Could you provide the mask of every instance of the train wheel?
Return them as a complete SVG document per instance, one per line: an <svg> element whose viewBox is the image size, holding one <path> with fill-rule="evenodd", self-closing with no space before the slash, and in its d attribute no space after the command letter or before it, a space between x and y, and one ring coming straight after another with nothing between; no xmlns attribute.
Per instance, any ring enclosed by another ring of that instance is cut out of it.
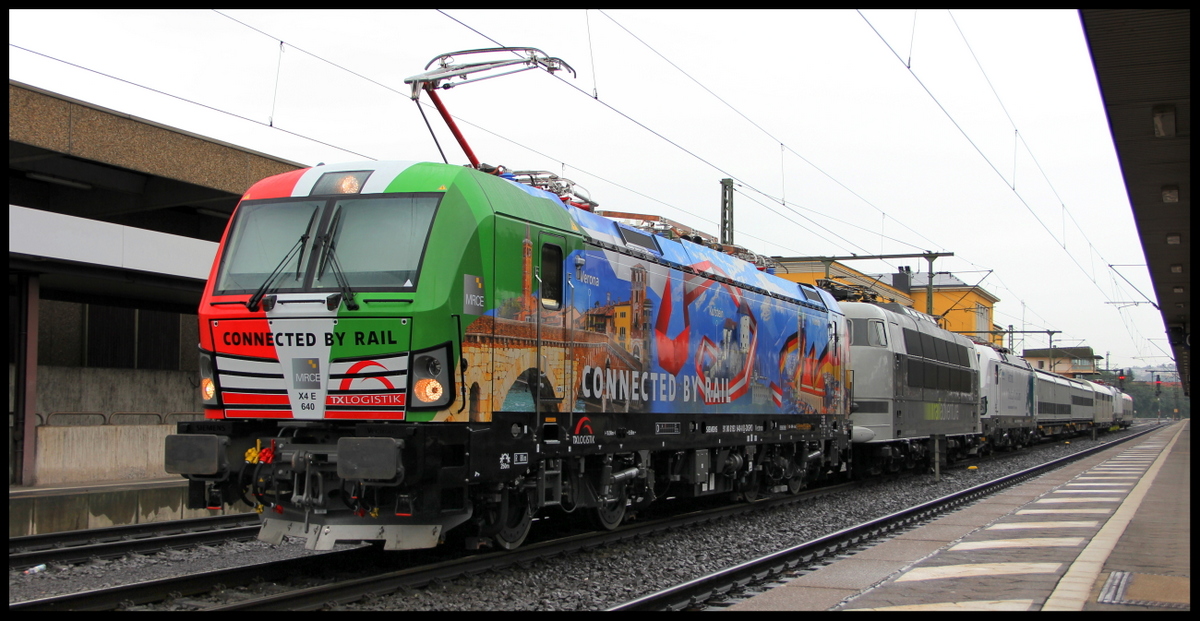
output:
<svg viewBox="0 0 1200 621"><path fill-rule="evenodd" d="M613 530L620 525L626 514L626 487L622 485L616 488L616 498L591 509L588 514L592 522L597 528L605 530Z"/></svg>
<svg viewBox="0 0 1200 621"><path fill-rule="evenodd" d="M788 492L793 495L797 494L805 488L805 479L803 474L798 474L788 479L787 484Z"/></svg>
<svg viewBox="0 0 1200 621"><path fill-rule="evenodd" d="M756 471L747 474L740 482L740 492L742 499L746 502L754 502L760 498L762 479L761 475Z"/></svg>
<svg viewBox="0 0 1200 621"><path fill-rule="evenodd" d="M528 504L526 494L521 492L510 493L507 514L499 530L494 536L497 546L506 550L512 550L518 548L524 541L531 530L532 516Z"/></svg>
<svg viewBox="0 0 1200 621"><path fill-rule="evenodd" d="M635 512L641 511L649 507L657 497L654 490L654 477L650 475L644 485L635 485L635 490L630 498L629 509Z"/></svg>

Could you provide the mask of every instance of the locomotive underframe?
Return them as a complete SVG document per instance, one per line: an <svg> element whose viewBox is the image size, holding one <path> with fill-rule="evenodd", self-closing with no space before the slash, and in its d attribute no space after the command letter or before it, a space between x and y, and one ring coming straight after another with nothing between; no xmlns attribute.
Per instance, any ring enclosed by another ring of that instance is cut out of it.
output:
<svg viewBox="0 0 1200 621"><path fill-rule="evenodd" d="M989 446L994 449L1014 449L1034 444L1039 441L1035 419L1031 416L1016 416L990 415L981 418L983 433Z"/></svg>
<svg viewBox="0 0 1200 621"><path fill-rule="evenodd" d="M182 472L189 480L189 508L213 507L240 499L263 513L264 526L258 538L277 544L285 535L305 538L310 549L328 549L342 541L382 540L386 549L430 548L445 539L447 532L461 525L468 547L520 545L530 516L553 506L568 512L584 507L604 529L617 526L628 510L636 511L663 496L686 497L726 494L749 501L768 491L797 491L817 481L851 471L847 421L830 415L590 414L591 420L611 433L579 437L533 413L496 413L491 424L279 422L265 421L196 421L180 423L175 446L192 446L193 463L216 464L215 472ZM268 447L272 449L271 463L246 461ZM175 463L169 470L189 470L188 464Z"/></svg>
<svg viewBox="0 0 1200 621"><path fill-rule="evenodd" d="M935 457L942 466L976 455L988 444L982 434L953 434L856 443L853 446L854 476L858 478L915 469L932 468Z"/></svg>

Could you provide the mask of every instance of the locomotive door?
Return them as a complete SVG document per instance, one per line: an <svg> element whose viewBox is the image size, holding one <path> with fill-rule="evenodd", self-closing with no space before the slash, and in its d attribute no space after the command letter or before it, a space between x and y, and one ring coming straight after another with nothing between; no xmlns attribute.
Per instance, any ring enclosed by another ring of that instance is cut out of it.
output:
<svg viewBox="0 0 1200 621"><path fill-rule="evenodd" d="M538 311L536 315L536 352L539 386L534 394L535 410L544 423L556 423L560 427L568 421L558 419L558 413L570 412L574 386L572 374L571 354L572 328L568 310L571 306L570 289L564 266L566 241L564 237L543 232L538 235L538 266L535 272L538 288Z"/></svg>

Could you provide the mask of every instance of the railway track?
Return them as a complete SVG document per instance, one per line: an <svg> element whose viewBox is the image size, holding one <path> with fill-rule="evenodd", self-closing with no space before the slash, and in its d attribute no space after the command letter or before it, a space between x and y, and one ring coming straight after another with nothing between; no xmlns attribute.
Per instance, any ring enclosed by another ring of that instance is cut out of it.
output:
<svg viewBox="0 0 1200 621"><path fill-rule="evenodd" d="M259 529L259 517L255 514L236 514L221 516L163 522L154 522L97 529L68 531L10 538L9 543L10 570L52 563L64 564L84 562L94 558L116 558L131 553L142 554L233 540L249 540L255 537Z"/></svg>
<svg viewBox="0 0 1200 621"><path fill-rule="evenodd" d="M290 576L305 575L318 575L323 572L344 570L349 571L367 561L372 548L357 548L316 555L155 580L14 603L10 605L10 611L93 611L131 609L150 603L181 599L227 589L229 585L265 585L276 582L285 582Z"/></svg>
<svg viewBox="0 0 1200 621"><path fill-rule="evenodd" d="M708 602L728 599L731 594L757 585L764 586L790 573L812 568L835 556L869 544L875 540L918 525L943 513L962 507L984 497L1068 463L1154 431L1158 426L1107 443L904 510L839 531L799 545L612 607L609 611L648 611L702 609L708 606Z"/></svg>
<svg viewBox="0 0 1200 621"><path fill-rule="evenodd" d="M395 555L371 546L282 561L241 567L21 602L10 605L10 610L46 611L51 610L96 610L133 609L170 599L176 602L186 600L196 608L207 610L312 610L333 607L367 597L378 596L551 557L652 535L658 532L731 517L784 504L794 504L854 487L852 482L803 492L794 496L768 498L752 503L697 510L683 515L632 523L610 532L589 532L550 539L514 550L472 554L389 571L384 567L395 562ZM297 576L327 575L340 573L353 576L277 593L264 593L279 588L265 586ZM229 593L238 585L258 585L247 590L247 597L238 601L214 601L236 597ZM218 598L204 596L214 591L225 592Z"/></svg>

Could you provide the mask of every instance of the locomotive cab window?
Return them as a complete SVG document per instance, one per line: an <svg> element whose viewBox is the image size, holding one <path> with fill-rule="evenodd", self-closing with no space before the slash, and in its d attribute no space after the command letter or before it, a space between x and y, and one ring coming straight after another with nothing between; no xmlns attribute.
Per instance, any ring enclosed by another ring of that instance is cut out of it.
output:
<svg viewBox="0 0 1200 621"><path fill-rule="evenodd" d="M562 307L563 295L562 277L563 255L562 250L559 246L551 244L543 244L542 249L540 283L542 307L549 310L557 310Z"/></svg>
<svg viewBox="0 0 1200 621"><path fill-rule="evenodd" d="M277 291L296 291L302 287L307 266L313 247L325 202L310 200L247 202L239 207L221 261L220 272L215 288L216 294L243 293L254 292L270 277L284 258L295 256L288 261L287 269L274 280Z"/></svg>
<svg viewBox="0 0 1200 621"><path fill-rule="evenodd" d="M883 320L875 319L868 319L854 318L849 320L851 341L851 345L858 346L887 347L886 327Z"/></svg>
<svg viewBox="0 0 1200 621"><path fill-rule="evenodd" d="M825 306L824 300L821 297L815 290L805 285L801 284L801 289L806 299L816 305L823 307Z"/></svg>
<svg viewBox="0 0 1200 621"><path fill-rule="evenodd" d="M885 325L883 320L872 320L868 321L868 341L871 346L882 347L887 347L887 341Z"/></svg>
<svg viewBox="0 0 1200 621"><path fill-rule="evenodd" d="M339 273L351 287L378 290L414 289L419 275L419 269L438 202L438 197L384 197L344 199L336 201L321 251L312 289L337 289Z"/></svg>
<svg viewBox="0 0 1200 621"><path fill-rule="evenodd" d="M238 206L223 253L214 294L252 293L262 287L272 292L308 291L340 288L339 278L349 287L383 291L410 291L415 289L428 238L442 194L424 193L397 193L339 199L295 199L248 201Z"/></svg>

